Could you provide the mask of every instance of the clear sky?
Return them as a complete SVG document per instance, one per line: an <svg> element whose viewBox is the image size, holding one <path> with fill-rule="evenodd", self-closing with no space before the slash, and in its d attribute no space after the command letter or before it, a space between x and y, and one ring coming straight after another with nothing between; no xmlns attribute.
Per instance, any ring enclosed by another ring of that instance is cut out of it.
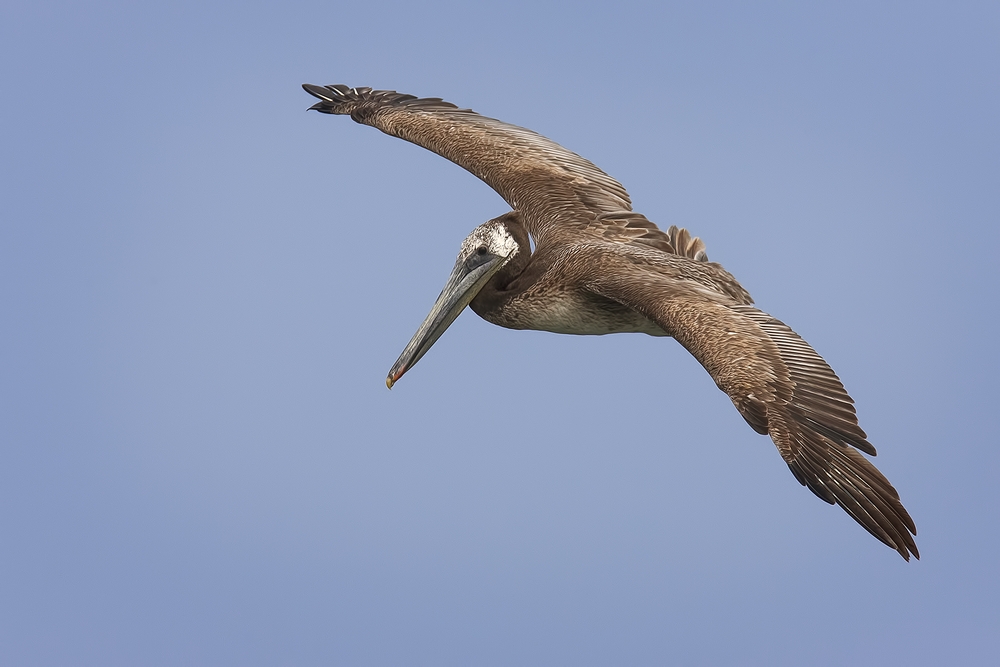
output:
<svg viewBox="0 0 1000 667"><path fill-rule="evenodd" d="M995 3L544 3L70 3L5 0L0 15L0 663L24 665L806 665L993 665L1000 653L1000 459L996 434L1000 187L1000 6ZM391 393L384 376L443 286L462 238L477 224L508 209L486 185L435 155L342 118L310 113L302 82L363 85L437 97L539 131L593 161L629 188L636 209L662 226L686 225L770 313L790 324L830 362L857 402L860 419L917 526L922 561L907 562L796 483L768 438L751 431L698 363L673 341L636 335L577 337L499 329L467 312Z"/></svg>

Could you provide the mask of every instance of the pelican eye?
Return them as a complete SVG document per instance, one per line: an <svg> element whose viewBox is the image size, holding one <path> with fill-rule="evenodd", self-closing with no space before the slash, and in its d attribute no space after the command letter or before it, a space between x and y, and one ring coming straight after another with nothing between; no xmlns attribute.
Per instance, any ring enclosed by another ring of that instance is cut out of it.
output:
<svg viewBox="0 0 1000 667"><path fill-rule="evenodd" d="M493 257L486 246L480 246L471 254L466 258L466 265L469 270L473 270L488 263Z"/></svg>

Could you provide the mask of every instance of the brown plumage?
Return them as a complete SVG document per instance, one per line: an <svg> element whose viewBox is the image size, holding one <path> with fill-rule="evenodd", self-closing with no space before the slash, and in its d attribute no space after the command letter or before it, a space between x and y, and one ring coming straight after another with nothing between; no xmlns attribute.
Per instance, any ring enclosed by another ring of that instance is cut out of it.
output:
<svg viewBox="0 0 1000 667"><path fill-rule="evenodd" d="M860 453L877 453L858 424L852 400L827 362L786 325L754 307L749 294L722 266L708 261L703 241L674 226L664 232L632 208L626 189L592 163L532 131L488 118L437 99L422 99L390 91L305 84L304 89L321 101L310 108L328 114L342 114L428 149L462 166L496 190L514 210L481 225L467 238L445 291L390 373L389 387L414 365L467 304L484 319L504 327L581 334L636 332L673 337L698 359L755 432L769 434L797 480L828 503L837 503L868 531L908 560L911 554L918 558L914 524L889 481ZM529 236L537 243L532 253Z"/></svg>

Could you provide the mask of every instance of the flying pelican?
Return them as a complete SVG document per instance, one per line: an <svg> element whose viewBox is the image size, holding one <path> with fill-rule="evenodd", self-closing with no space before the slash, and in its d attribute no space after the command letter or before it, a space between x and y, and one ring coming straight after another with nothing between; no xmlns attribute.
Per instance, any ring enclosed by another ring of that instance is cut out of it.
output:
<svg viewBox="0 0 1000 667"><path fill-rule="evenodd" d="M674 226L665 232L632 208L625 188L587 160L533 131L492 119L444 101L362 87L304 85L306 91L320 100L310 108L326 114L350 115L353 120L429 149L474 174L502 196L513 210L478 226L463 242L452 273L432 309L387 375L389 388L422 357L468 304L483 319L502 327L587 335L633 332L672 337L693 354L755 432L769 435L796 479L827 503L839 505L871 534L906 558L920 556L914 541L915 526L891 483L860 453L877 454L858 424L852 401L836 374L817 352L785 324L754 307L750 295L721 265L708 261L703 241Z"/></svg>

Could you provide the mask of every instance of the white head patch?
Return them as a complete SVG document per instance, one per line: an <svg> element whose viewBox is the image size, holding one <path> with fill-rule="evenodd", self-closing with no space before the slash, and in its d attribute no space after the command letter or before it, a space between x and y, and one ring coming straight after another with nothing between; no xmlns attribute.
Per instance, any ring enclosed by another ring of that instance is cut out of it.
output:
<svg viewBox="0 0 1000 667"><path fill-rule="evenodd" d="M479 226L462 242L462 254L467 255L475 252L481 247L485 246L490 253L502 257L510 257L517 251L518 245L515 239L501 222L490 221Z"/></svg>

